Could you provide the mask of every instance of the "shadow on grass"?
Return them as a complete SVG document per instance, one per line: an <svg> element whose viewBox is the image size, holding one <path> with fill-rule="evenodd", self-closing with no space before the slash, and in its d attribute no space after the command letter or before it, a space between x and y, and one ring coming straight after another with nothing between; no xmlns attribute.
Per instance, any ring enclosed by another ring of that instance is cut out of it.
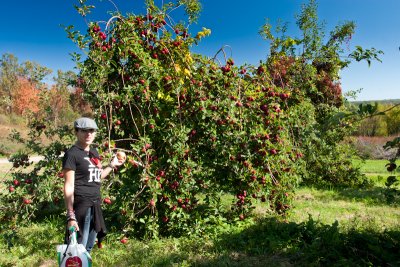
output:
<svg viewBox="0 0 400 267"><path fill-rule="evenodd" d="M272 218L262 220L262 221L238 233L220 235L207 250L201 252L202 256L193 259L185 265L178 266L400 266L400 231L379 232L369 229L351 229L345 232L340 231L338 223L330 225L324 225L311 218L306 222L300 224L291 222L285 223ZM153 266L173 266L172 262L188 260L187 255L184 251L161 259ZM190 244L186 244L186 250L197 249ZM213 255L208 257L205 255Z"/></svg>
<svg viewBox="0 0 400 267"><path fill-rule="evenodd" d="M390 194L391 190L385 187L372 187L370 188L348 188L339 190L337 195L335 199L353 200L385 205L389 204L387 201L386 194ZM396 205L400 205L400 199L395 198L389 203Z"/></svg>
<svg viewBox="0 0 400 267"><path fill-rule="evenodd" d="M335 195L334 199L337 200L347 200L366 201L379 204L386 204L386 202L384 194L385 188L379 187L370 187L366 188L340 188L342 189L336 191L337 194Z"/></svg>

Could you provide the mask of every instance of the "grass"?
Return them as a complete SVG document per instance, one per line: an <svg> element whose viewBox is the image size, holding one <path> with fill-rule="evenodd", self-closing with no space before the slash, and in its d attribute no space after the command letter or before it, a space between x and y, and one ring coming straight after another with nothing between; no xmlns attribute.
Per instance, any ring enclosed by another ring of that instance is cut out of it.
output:
<svg viewBox="0 0 400 267"><path fill-rule="evenodd" d="M162 238L158 240L143 241L131 239L125 245L119 242L120 237L111 232L106 238L103 249L95 248L92 253L93 266L300 266L400 266L400 211L398 205L385 205L381 188L377 179L377 186L366 189L325 189L304 187L298 189L294 203L294 209L287 219L264 216L242 222L238 225L223 225L215 229L215 234L204 236L187 236L179 238ZM63 218L50 218L45 221L33 223L28 227L18 227L13 230L2 230L0 238L0 266L56 266L56 245L63 241ZM375 161L363 167L365 171L384 174L385 169L380 162ZM257 207L258 211L262 211L262 207Z"/></svg>
<svg viewBox="0 0 400 267"><path fill-rule="evenodd" d="M361 171L378 187L385 187L385 183L388 176L393 175L400 175L400 168L398 168L394 171L390 173L391 172L388 172L385 165L390 161L386 160L361 160L355 159L353 161L356 166L359 166ZM400 166L400 160L396 161L397 166Z"/></svg>
<svg viewBox="0 0 400 267"><path fill-rule="evenodd" d="M366 174L372 174L376 175L377 174L384 175L388 175L385 165L390 161L386 160L353 160L356 165L356 166L360 166L361 171ZM400 160L395 163L399 166L400 164ZM396 173L400 174L400 170L397 170Z"/></svg>
<svg viewBox="0 0 400 267"><path fill-rule="evenodd" d="M340 225L350 225L354 224L367 225L372 224L378 229L398 229L398 223L400 220L400 211L397 206L390 206L386 205L381 188L363 189L353 189L327 190L308 188L302 188L297 191L294 210L291 219L296 222L301 222L307 220L309 216L325 224L331 224L338 221Z"/></svg>

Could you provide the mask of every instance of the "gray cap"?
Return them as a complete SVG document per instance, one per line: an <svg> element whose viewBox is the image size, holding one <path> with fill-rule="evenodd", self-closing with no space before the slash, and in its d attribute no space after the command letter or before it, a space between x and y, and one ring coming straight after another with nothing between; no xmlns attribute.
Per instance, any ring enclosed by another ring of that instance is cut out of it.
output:
<svg viewBox="0 0 400 267"><path fill-rule="evenodd" d="M84 117L77 119L74 123L74 128L79 129L93 129L97 130L98 128L96 122L92 119Z"/></svg>

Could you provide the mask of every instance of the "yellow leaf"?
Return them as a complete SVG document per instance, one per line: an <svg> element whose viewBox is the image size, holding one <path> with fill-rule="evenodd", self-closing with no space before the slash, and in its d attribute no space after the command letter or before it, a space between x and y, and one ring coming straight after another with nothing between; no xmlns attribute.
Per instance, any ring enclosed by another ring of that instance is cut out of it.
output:
<svg viewBox="0 0 400 267"><path fill-rule="evenodd" d="M175 67L175 71L178 73L182 72L181 71L181 69L179 65L177 64L175 64L174 67Z"/></svg>
<svg viewBox="0 0 400 267"><path fill-rule="evenodd" d="M186 77L190 77L191 75L191 74L190 70L189 70L185 68L184 71L184 73Z"/></svg>
<svg viewBox="0 0 400 267"><path fill-rule="evenodd" d="M189 53L185 55L185 59L187 63L192 64L193 62L193 60L190 53Z"/></svg>

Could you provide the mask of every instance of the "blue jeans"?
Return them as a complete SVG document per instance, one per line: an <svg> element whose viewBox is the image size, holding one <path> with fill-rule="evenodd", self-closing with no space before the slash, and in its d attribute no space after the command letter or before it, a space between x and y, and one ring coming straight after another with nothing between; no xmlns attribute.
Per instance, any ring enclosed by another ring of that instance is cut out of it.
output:
<svg viewBox="0 0 400 267"><path fill-rule="evenodd" d="M83 229L79 229L82 236L82 240L81 244L83 244L88 252L90 253L95 243L97 235L97 233L94 228L93 217L93 213L92 208L88 208L85 217Z"/></svg>

